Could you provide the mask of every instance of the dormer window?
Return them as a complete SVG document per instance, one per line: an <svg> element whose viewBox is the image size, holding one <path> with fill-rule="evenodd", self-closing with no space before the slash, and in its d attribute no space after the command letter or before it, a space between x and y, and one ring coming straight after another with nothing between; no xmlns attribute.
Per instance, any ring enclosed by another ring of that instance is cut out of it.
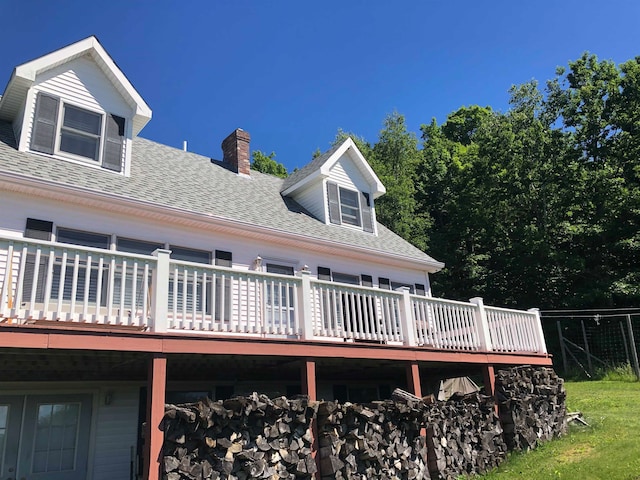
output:
<svg viewBox="0 0 640 480"><path fill-rule="evenodd" d="M125 119L108 113L92 111L72 104L52 95L40 92L37 96L33 128L31 139L31 150L44 153L66 157L78 160L96 162L104 168L118 172L122 172L123 154L123 149L125 137Z"/></svg>
<svg viewBox="0 0 640 480"><path fill-rule="evenodd" d="M330 223L346 225L362 228L365 232L373 232L373 225L372 210L368 194L349 189L338 185L332 182L327 182L327 192Z"/></svg>
<svg viewBox="0 0 640 480"><path fill-rule="evenodd" d="M102 127L102 115L67 104L63 104L63 121L60 130L60 138L59 151L75 155L97 161L100 155L100 150Z"/></svg>
<svg viewBox="0 0 640 480"><path fill-rule="evenodd" d="M340 206L342 223L359 227L361 226L360 207L358 199L358 192L341 187L339 187Z"/></svg>

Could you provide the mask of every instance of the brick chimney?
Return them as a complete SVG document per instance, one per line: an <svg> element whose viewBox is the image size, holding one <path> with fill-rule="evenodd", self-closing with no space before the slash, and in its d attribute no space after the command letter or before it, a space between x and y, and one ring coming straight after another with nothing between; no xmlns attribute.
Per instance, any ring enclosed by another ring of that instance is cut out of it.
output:
<svg viewBox="0 0 640 480"><path fill-rule="evenodd" d="M229 165L232 171L244 175L250 176L250 155L249 150L250 134L238 128L227 137L223 141L221 145L223 152L223 162Z"/></svg>

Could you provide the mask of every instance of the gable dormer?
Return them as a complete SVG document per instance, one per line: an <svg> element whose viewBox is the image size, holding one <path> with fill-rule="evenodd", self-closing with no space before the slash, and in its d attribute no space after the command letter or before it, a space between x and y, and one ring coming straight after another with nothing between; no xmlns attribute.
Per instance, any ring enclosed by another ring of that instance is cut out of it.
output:
<svg viewBox="0 0 640 480"><path fill-rule="evenodd" d="M350 137L316 158L309 164L286 179L280 194L294 199L317 218L327 224L339 225L344 228L358 229L370 233L377 234L374 200L384 194L386 190Z"/></svg>
<svg viewBox="0 0 640 480"><path fill-rule="evenodd" d="M0 119L11 121L20 152L31 152L69 161L93 166L128 175L130 165L132 140L151 118L151 110L95 37L92 36L46 55L16 67L0 101Z"/></svg>

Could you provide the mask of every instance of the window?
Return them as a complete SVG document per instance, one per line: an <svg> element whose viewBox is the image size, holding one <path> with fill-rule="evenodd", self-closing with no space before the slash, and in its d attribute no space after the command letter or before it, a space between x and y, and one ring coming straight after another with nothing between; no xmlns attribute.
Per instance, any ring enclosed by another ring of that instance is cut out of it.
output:
<svg viewBox="0 0 640 480"><path fill-rule="evenodd" d="M364 192L360 192L339 186L335 183L331 182L327 182L327 192L329 212L329 221L333 224L342 224L356 227L360 227L367 232L373 232L373 211L371 207L369 195Z"/></svg>
<svg viewBox="0 0 640 480"><path fill-rule="evenodd" d="M131 239L119 237L117 239L116 246L117 250L129 253L147 255L152 255L155 250L164 248L164 244Z"/></svg>
<svg viewBox="0 0 640 480"><path fill-rule="evenodd" d="M63 104L63 120L60 131L60 138L59 151L69 153L96 161L99 159L102 127L102 115L79 108L71 105Z"/></svg>
<svg viewBox="0 0 640 480"><path fill-rule="evenodd" d="M343 273L333 272L332 276L334 282L336 282L354 285L360 285L360 278L356 275L352 275Z"/></svg>
<svg viewBox="0 0 640 480"><path fill-rule="evenodd" d="M100 234L63 228L58 228L56 239L58 242L90 247L105 249L110 249L111 236L106 234Z"/></svg>
<svg viewBox="0 0 640 480"><path fill-rule="evenodd" d="M268 273L272 273L284 275L294 275L294 270L293 266L275 264L273 263L266 263L266 270Z"/></svg>
<svg viewBox="0 0 640 480"><path fill-rule="evenodd" d="M339 189L340 198L341 218L342 223L355 226L361 226L360 213L360 207L358 199L358 193L341 187Z"/></svg>
<svg viewBox="0 0 640 480"><path fill-rule="evenodd" d="M293 327L295 315L295 302L293 286L289 285L285 282L274 279L274 280L265 282L266 294L266 316L267 324L275 328L284 327ZM266 271L269 273L294 276L294 271L293 266L284 265L272 263L266 263Z"/></svg>
<svg viewBox="0 0 640 480"><path fill-rule="evenodd" d="M125 119L108 113L91 111L66 102L55 96L41 92L37 95L30 149L34 151L50 154L55 154L98 163L104 168L118 172L122 171L122 156L125 137Z"/></svg>
<svg viewBox="0 0 640 480"><path fill-rule="evenodd" d="M33 459L32 472L37 473L70 471L75 469L76 461L76 450L78 446L77 438L79 434L80 414L80 403L44 403L38 405L37 420L37 425L34 435Z"/></svg>
<svg viewBox="0 0 640 480"><path fill-rule="evenodd" d="M171 252L170 258L175 260L192 262L197 263L211 264L211 252L207 251L193 249L176 246L172 245L168 248L172 251Z"/></svg>
<svg viewBox="0 0 640 480"><path fill-rule="evenodd" d="M28 253L26 259L23 286L23 302L30 302L34 286L35 290L34 301L43 302L49 259L49 254L41 254L39 264L36 264L36 254ZM58 242L104 249L109 249L111 237L110 235L87 232L63 228L58 228L56 238ZM75 265L73 256L67 257L67 263L63 266L61 257L54 258L52 274L51 299L58 299L63 268L65 274L62 295L62 300L71 300L73 289L73 276ZM27 219L25 231L25 237L43 239L50 239L53 223L42 220ZM89 274L88 298L90 302L95 302L97 298L97 288L98 278L97 265L92 264ZM76 287L75 301L80 301L84 299L86 285L84 281L78 281ZM87 263L84 259L78 262L78 274L77 278L84 279L86 275ZM103 289L107 286L108 265L103 268ZM33 281L37 271L37 281ZM104 304L104 294L100 303Z"/></svg>
<svg viewBox="0 0 640 480"><path fill-rule="evenodd" d="M377 325L377 316L372 298L367 292L339 288L335 290L323 290L321 296L321 304L324 327L328 329L330 325L336 325L342 328L346 328L352 332L356 332L363 323L370 325ZM370 286L373 277L366 275L355 275L337 272L332 272L328 267L318 267L318 279L323 280L331 280L337 283L359 286Z"/></svg>

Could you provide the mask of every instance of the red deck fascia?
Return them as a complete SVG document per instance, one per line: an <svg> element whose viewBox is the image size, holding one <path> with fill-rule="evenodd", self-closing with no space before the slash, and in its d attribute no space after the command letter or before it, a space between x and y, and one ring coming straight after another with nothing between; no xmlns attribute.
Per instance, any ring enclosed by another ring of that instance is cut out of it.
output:
<svg viewBox="0 0 640 480"><path fill-rule="evenodd" d="M121 332L116 329L95 331L90 329L31 326L1 326L0 331L0 348L16 348L144 352L156 354L172 354L241 355L360 359L419 362L485 364L505 365L522 364L548 366L552 364L551 356L532 353L512 353L439 350L427 347L412 347L389 345L311 341L288 339L269 339L226 336L222 337L184 333L171 333L161 334L146 332Z"/></svg>

